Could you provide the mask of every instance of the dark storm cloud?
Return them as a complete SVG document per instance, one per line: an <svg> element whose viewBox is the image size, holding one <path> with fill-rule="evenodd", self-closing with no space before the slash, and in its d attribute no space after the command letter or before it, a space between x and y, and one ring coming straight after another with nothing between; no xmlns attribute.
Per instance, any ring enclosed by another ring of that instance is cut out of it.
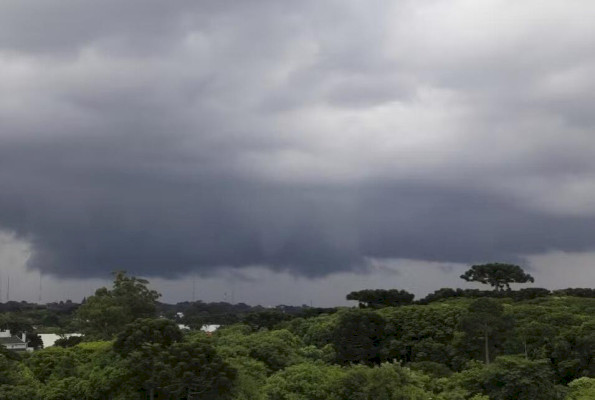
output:
<svg viewBox="0 0 595 400"><path fill-rule="evenodd" d="M522 261L525 256L553 251L594 251L595 208L589 200L595 193L595 139L591 136L595 58L583 51L593 45L592 6L586 3L558 10L554 6L490 4L488 10L463 2L346 2L175 2L6 2L0 7L0 227L32 243L31 267L60 276L104 276L107 270L124 269L147 275L173 277L192 271L207 275L221 267L258 265L299 275L318 276L345 270L365 270L371 258L399 258L447 262Z"/></svg>

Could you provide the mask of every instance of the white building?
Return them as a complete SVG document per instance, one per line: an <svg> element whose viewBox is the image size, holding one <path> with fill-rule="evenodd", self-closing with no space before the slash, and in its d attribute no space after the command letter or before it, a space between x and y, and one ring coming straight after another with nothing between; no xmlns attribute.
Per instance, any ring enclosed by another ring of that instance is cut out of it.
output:
<svg viewBox="0 0 595 400"><path fill-rule="evenodd" d="M37 334L39 335L41 339L43 344L43 348L54 346L56 341L59 339L64 338L68 338L74 336L82 336L82 334L78 333L72 333L64 334L60 335L52 333L45 334L41 333L43 334Z"/></svg>
<svg viewBox="0 0 595 400"><path fill-rule="evenodd" d="M33 349L28 347L28 343L26 340L26 335L27 334L23 333L21 339L17 336L11 334L10 331L0 331L0 344L9 350L18 351L32 351Z"/></svg>
<svg viewBox="0 0 595 400"><path fill-rule="evenodd" d="M204 325L201 327L201 331L208 333L206 334L211 334L217 330L221 325L213 324L211 325Z"/></svg>

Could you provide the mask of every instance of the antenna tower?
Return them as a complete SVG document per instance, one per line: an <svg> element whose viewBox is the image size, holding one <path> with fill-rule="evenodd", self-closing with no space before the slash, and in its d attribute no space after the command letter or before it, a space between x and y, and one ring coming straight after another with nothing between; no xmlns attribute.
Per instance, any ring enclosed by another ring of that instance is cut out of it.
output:
<svg viewBox="0 0 595 400"><path fill-rule="evenodd" d="M39 286L38 301L41 305L42 297L42 274L40 270L39 277Z"/></svg>
<svg viewBox="0 0 595 400"><path fill-rule="evenodd" d="M196 300L196 276L193 276L193 280L192 295L192 301L195 302Z"/></svg>

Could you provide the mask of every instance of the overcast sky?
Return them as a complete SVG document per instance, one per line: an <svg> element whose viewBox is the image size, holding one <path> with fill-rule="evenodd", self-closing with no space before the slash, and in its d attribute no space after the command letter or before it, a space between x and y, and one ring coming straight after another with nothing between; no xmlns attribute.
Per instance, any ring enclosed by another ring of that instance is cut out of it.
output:
<svg viewBox="0 0 595 400"><path fill-rule="evenodd" d="M81 298L109 281L111 271L123 269L148 278L168 301L191 300L195 281L195 298L269 304L340 304L350 290L378 287L407 289L421 295L443 286L465 286L458 276L471 264L496 261L519 263L535 276L538 287L595 286L595 5L590 1L358 1L352 0L272 1L50 0L5 0L0 3L0 231L0 297L5 300L7 280L11 279L11 298L37 300L41 275L43 299Z"/></svg>

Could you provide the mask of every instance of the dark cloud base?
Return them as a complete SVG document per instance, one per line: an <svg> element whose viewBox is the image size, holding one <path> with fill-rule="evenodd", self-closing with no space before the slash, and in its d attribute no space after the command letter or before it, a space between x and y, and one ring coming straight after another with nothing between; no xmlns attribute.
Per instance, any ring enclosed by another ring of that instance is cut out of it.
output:
<svg viewBox="0 0 595 400"><path fill-rule="evenodd" d="M262 266L311 277L365 269L367 258L395 258L464 263L495 261L524 262L523 256L557 250L575 252L595 250L595 210L587 200L594 196L593 82L594 8L585 4L505 7L495 3L478 7L472 2L370 2L184 1L171 4L155 0L84 2L6 0L0 6L0 227L32 244L30 267L52 275L74 277L102 276L118 268L145 275L175 277L191 272L209 276L220 267Z"/></svg>
<svg viewBox="0 0 595 400"><path fill-rule="evenodd" d="M312 277L365 268L365 257L419 259L444 262L521 261L523 255L540 253L550 250L581 251L594 249L594 243L586 238L595 237L594 218L555 217L520 208L503 193L500 197L465 188L441 188L408 182L381 181L346 185L302 185L266 184L251 180L197 170L180 174L170 171L155 172L139 155L137 145L127 147L121 143L143 143L140 136L137 141L108 139L100 143L91 140L73 145L71 141L44 143L13 143L0 149L0 158L6 164L0 176L0 226L31 242L34 251L29 266L49 274L73 277L105 276L111 270L122 269L153 276L174 277L190 272L209 275L222 266L240 267L258 265ZM94 164L90 156L107 158L120 169L114 170L101 163ZM162 147L162 161L176 158ZM84 163L79 157L89 154Z"/></svg>

